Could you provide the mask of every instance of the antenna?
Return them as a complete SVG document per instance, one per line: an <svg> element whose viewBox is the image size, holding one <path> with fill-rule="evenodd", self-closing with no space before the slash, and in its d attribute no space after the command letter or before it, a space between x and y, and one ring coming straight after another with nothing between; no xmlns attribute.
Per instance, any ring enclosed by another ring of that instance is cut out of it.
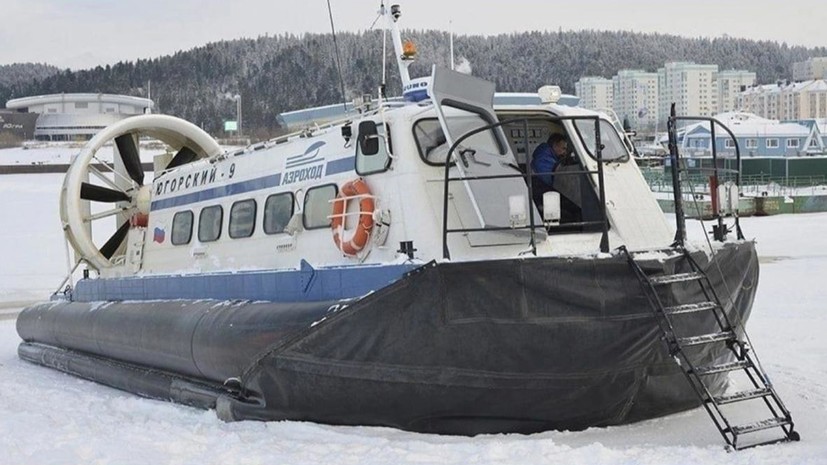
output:
<svg viewBox="0 0 827 465"><path fill-rule="evenodd" d="M383 36L382 59L382 78L380 86L380 97L384 98L386 89L386 80L387 58L387 27L383 27ZM380 9L380 15L386 15L385 9L384 2L381 2Z"/></svg>
<svg viewBox="0 0 827 465"><path fill-rule="evenodd" d="M330 21L336 57L337 70L338 72L341 89L342 101L345 113L347 113L347 106L342 71L341 72L340 55L336 35L330 0L327 0L327 3Z"/></svg>
<svg viewBox="0 0 827 465"><path fill-rule="evenodd" d="M451 70L455 70L454 47L454 38L453 34L452 21L449 21L449 29L450 57L450 68Z"/></svg>

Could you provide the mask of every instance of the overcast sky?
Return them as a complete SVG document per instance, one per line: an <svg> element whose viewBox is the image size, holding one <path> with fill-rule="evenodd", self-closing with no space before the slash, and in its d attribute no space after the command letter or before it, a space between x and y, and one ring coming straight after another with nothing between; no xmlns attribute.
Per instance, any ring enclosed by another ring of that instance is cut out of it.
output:
<svg viewBox="0 0 827 465"><path fill-rule="evenodd" d="M19 62L44 62L63 67L82 68L125 60L154 57L192 48L213 41L278 33L326 32L330 30L326 0L3 0L0 4L0 64ZM772 0L615 1L611 0L417 0L400 3L403 9L402 28L448 30L450 21L456 34L492 34L515 31L596 29L670 33L685 36L728 36L773 40L794 45L827 46L827 8L822 0L802 0L795 2ZM331 0L337 30L367 30L376 16L379 0Z"/></svg>

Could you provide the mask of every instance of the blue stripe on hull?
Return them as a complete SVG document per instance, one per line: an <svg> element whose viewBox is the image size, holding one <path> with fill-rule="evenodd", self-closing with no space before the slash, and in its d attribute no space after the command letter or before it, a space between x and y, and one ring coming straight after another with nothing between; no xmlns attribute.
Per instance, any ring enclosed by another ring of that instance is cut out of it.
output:
<svg viewBox="0 0 827 465"><path fill-rule="evenodd" d="M87 279L78 282L73 294L73 300L82 302L132 300L193 299L241 300L258 300L276 302L307 302L336 300L358 297L382 288L401 278L404 274L420 266L411 264L401 265L341 267L315 269L303 261L301 269L286 271L260 271L188 275Z"/></svg>
<svg viewBox="0 0 827 465"><path fill-rule="evenodd" d="M236 183L212 188L192 193L166 199L153 201L151 204L151 211L155 211L178 206L210 200L227 196L239 194L279 186L281 182L281 172L277 174Z"/></svg>
<svg viewBox="0 0 827 465"><path fill-rule="evenodd" d="M327 176L341 173L349 171L353 171L355 168L355 157L350 157L331 161L327 163L325 174Z"/></svg>

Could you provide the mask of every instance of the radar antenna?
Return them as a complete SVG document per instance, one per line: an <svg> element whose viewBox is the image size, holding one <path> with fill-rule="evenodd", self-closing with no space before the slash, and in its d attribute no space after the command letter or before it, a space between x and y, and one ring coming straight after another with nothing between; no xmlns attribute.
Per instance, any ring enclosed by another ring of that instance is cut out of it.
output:
<svg viewBox="0 0 827 465"><path fill-rule="evenodd" d="M340 55L336 35L330 0L327 0L327 4L329 15L332 34L336 56L336 61L337 69L339 77L340 85L341 89L342 101L345 113L347 113L347 105L346 100L345 89L341 67L340 60Z"/></svg>

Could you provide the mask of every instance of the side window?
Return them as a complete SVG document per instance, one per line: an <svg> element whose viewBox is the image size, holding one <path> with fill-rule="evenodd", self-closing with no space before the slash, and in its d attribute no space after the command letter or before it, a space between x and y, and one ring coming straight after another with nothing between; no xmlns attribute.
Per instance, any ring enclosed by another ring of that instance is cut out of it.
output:
<svg viewBox="0 0 827 465"><path fill-rule="evenodd" d="M252 199L240 201L234 203L231 208L229 223L229 236L232 238L242 238L249 237L253 234L254 230L256 215L256 202Z"/></svg>
<svg viewBox="0 0 827 465"><path fill-rule="evenodd" d="M192 211L183 211L175 214L173 218L171 241L173 245L181 245L188 244L192 237L193 215Z"/></svg>
<svg viewBox="0 0 827 465"><path fill-rule="evenodd" d="M434 118L428 118L417 121L413 127L414 138L421 158L429 165L444 166L450 147L438 119ZM452 115L446 118L449 133L455 135L455 141L469 132L489 124L481 114L452 107L455 111ZM506 153L505 147L501 145L493 130L489 129L471 136L462 142L463 146L485 151L486 153L502 155Z"/></svg>
<svg viewBox="0 0 827 465"><path fill-rule="evenodd" d="M368 175L387 171L390 165L391 159L388 152L388 147L392 152L392 147L390 137L390 132L386 130L386 126L380 123L377 127L379 138L379 153L367 156L362 154L359 144L355 142L356 150L356 172L360 175Z"/></svg>
<svg viewBox="0 0 827 465"><path fill-rule="evenodd" d="M303 220L303 225L305 229L316 229L330 226L331 220L329 217L332 215L333 208L332 201L336 196L338 192L338 187L334 184L330 184L309 189L306 194L304 199Z"/></svg>
<svg viewBox="0 0 827 465"><path fill-rule="evenodd" d="M223 214L222 206L216 205L214 206L206 207L202 209L199 216L198 235L198 240L201 242L209 242L217 240L220 236L222 226Z"/></svg>
<svg viewBox="0 0 827 465"><path fill-rule="evenodd" d="M451 106L455 111L453 115L446 117L447 130L452 137L456 141L466 134L472 131L496 122L491 122L487 121L486 116L477 109L465 109L455 106ZM463 146L484 151L491 154L504 155L506 151L493 130L489 129L479 132L465 139L462 143Z"/></svg>
<svg viewBox="0 0 827 465"><path fill-rule="evenodd" d="M269 196L266 201L264 209L264 218L263 229L266 234L278 234L283 232L294 213L294 198L292 192L286 192Z"/></svg>
<svg viewBox="0 0 827 465"><path fill-rule="evenodd" d="M448 147L446 138L437 118L421 119L415 123L413 127L414 138L421 158L428 164L435 165L439 165L444 163L447 156Z"/></svg>

